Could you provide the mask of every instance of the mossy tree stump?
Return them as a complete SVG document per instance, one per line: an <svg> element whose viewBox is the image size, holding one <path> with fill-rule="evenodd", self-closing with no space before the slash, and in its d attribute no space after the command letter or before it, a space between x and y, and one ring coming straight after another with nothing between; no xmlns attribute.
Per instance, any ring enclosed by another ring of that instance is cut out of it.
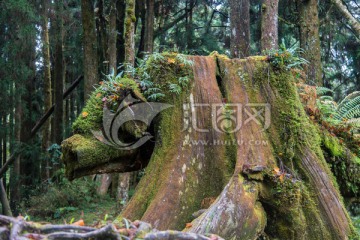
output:
<svg viewBox="0 0 360 240"><path fill-rule="evenodd" d="M114 150L97 141L89 132L84 131L77 125L79 135L64 141L63 146L66 169L70 177L82 176L86 173L123 172L145 168L145 173L137 187L134 195L119 217L142 220L161 230L173 229L199 233L214 233L226 239L256 239L260 236L267 236L271 239L348 239L355 236L351 222L342 201L336 180L324 157L323 150L323 138L318 129L310 120L306 114L298 96L294 78L290 71L272 68L266 57L250 57L246 59L232 59L216 54L207 57L193 56L188 57L193 63L192 67L184 72L182 63L177 61L176 54L164 54L160 61L154 58L147 65L147 70L153 82L163 89L165 94L161 101L172 104L173 108L163 111L151 127L156 142L131 151ZM257 121L250 121L234 133L217 131L211 116L211 108L203 107L191 108L198 103L208 106L224 106L222 115L226 116L226 107L232 104L241 104L244 111L252 112L252 104L266 104L271 107L271 123L266 130ZM176 83L179 77L183 77L186 71L191 82L181 92L173 93L164 90L170 84ZM183 131L185 114L183 109L187 109L196 117L188 120L195 121L199 131L190 128ZM206 199L215 199L208 209L203 209L202 203ZM99 116L92 119L93 125L100 124ZM202 209L201 214L194 219L193 214ZM73 140L84 137L88 142ZM91 109L86 109L91 120ZM99 109L94 109L94 114L99 115ZM329 157L332 152L327 151L325 156ZM359 164L354 163L357 170ZM95 153L98 149L102 154ZM86 160L81 156L88 156Z"/></svg>

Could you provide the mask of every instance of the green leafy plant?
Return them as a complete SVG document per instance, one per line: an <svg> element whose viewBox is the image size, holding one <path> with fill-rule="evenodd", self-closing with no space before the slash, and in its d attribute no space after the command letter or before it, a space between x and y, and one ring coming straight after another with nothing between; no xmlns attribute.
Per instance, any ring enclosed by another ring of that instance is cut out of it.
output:
<svg viewBox="0 0 360 240"><path fill-rule="evenodd" d="M334 128L337 128L347 130L351 130L352 133L358 133L360 126L360 92L356 92L352 93L347 96L338 104L334 101L333 96L325 95L332 93L332 91L322 87L317 87L317 91L320 95L317 100L317 106L320 113L321 119L329 124Z"/></svg>
<svg viewBox="0 0 360 240"><path fill-rule="evenodd" d="M316 90L317 96L328 96L333 94L334 92L334 91L328 88L324 87L316 87Z"/></svg>
<svg viewBox="0 0 360 240"><path fill-rule="evenodd" d="M177 84L169 84L169 88L170 92L174 93L178 95L180 94L182 90L181 88L182 87Z"/></svg>
<svg viewBox="0 0 360 240"><path fill-rule="evenodd" d="M273 49L266 52L267 55L271 64L272 65L277 68L285 68L288 70L292 68L297 68L302 69L302 65L306 65L309 63L305 58L299 57L302 52L302 50L301 49L295 46L288 48L285 47L284 40L280 45L278 50Z"/></svg>

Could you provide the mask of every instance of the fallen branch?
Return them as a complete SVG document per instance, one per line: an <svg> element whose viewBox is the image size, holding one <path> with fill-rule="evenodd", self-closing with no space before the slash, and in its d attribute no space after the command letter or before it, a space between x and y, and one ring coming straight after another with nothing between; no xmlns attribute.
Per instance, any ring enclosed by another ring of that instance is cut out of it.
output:
<svg viewBox="0 0 360 240"><path fill-rule="evenodd" d="M140 221L131 222L127 220L123 219L120 224L108 224L100 228L71 225L50 225L52 224L43 225L32 222L27 222L22 218L16 218L0 215L0 239L4 240L8 239L13 240L18 240L35 239L40 240L44 239L53 240L88 240L92 239L99 240L128 240L141 239L150 240L157 239L200 240L221 240L223 239L213 234L209 237L193 233L189 233L177 231L160 231L151 228L151 225ZM118 227L120 226L127 226L125 227Z"/></svg>

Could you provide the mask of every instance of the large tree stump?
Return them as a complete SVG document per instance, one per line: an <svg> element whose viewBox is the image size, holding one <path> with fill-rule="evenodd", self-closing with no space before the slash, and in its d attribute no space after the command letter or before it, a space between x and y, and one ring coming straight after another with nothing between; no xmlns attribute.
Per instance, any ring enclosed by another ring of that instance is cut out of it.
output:
<svg viewBox="0 0 360 240"><path fill-rule="evenodd" d="M150 223L159 230L174 229L201 234L214 233L226 239L255 239L262 235L278 239L347 239L355 234L350 220L342 201L336 181L325 160L321 146L322 140L318 129L310 120L306 114L298 96L294 78L289 70L272 68L266 57L250 57L246 59L231 59L216 54L206 57L194 56L189 58L193 63L188 75L192 79L187 88L177 94L168 92L162 101L175 106L162 112L151 127L155 137L155 145L151 154L145 154L138 158L139 153L150 147L120 154L111 160L112 164L129 163L129 159L136 159L143 164L136 165L139 169L145 167L145 173L137 187L135 194L122 212L121 217L141 220ZM183 74L183 63L179 62L176 55L164 54L162 58L150 59L147 70L153 81L161 87L177 81L179 72ZM101 172L127 172L127 167L112 169L106 167L106 161L98 160L98 164L93 161L88 164L80 160L78 156L79 165L67 164L67 170L74 176L84 175L84 169ZM72 155L77 147L68 148L68 139L63 145L67 157ZM208 199L214 199L211 205L204 207L204 202ZM237 122L241 119L242 126L236 130ZM94 137L86 135L86 139L97 141ZM233 118L234 114L243 118ZM202 213L199 217L195 212Z"/></svg>

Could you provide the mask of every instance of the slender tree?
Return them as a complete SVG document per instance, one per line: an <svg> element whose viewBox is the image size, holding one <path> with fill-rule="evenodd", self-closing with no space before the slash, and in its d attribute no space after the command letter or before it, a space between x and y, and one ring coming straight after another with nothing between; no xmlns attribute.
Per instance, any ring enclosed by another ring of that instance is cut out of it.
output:
<svg viewBox="0 0 360 240"><path fill-rule="evenodd" d="M309 63L305 68L308 83L314 85L322 85L322 74L321 51L319 33L318 3L318 0L298 0L298 4L300 19L299 23L300 29L300 46L303 51L303 57L307 59Z"/></svg>
<svg viewBox="0 0 360 240"><path fill-rule="evenodd" d="M50 48L49 35L49 31L48 27L49 23L48 19L49 19L48 13L49 9L49 0L42 0L42 42L43 46L42 50L43 54L44 74L44 85L43 89L44 95L44 112L51 108L52 104L52 100L51 77L51 69ZM50 129L50 121L47 121L44 125L42 131L42 148L45 153L48 147L49 147L51 134ZM48 159L46 159L44 164L42 168L43 172L44 177L45 175L48 180L50 178L49 165Z"/></svg>
<svg viewBox="0 0 360 240"><path fill-rule="evenodd" d="M145 31L145 37L144 44L145 48L144 51L148 53L152 53L153 52L154 44L154 19L155 17L154 12L155 4L155 0L146 0L146 15L145 26L146 24Z"/></svg>
<svg viewBox="0 0 360 240"><path fill-rule="evenodd" d="M231 39L230 48L231 56L235 58L241 58L246 57L250 55L250 0L229 0L230 10L230 17Z"/></svg>
<svg viewBox="0 0 360 240"><path fill-rule="evenodd" d="M108 50L109 67L110 69L114 69L115 73L117 69L117 44L116 46L118 36L117 25L117 0L112 0L110 3L109 25L108 45L107 52Z"/></svg>
<svg viewBox="0 0 360 240"><path fill-rule="evenodd" d="M135 35L134 37L135 31L135 24L136 20L135 11L135 0L126 0L126 8L125 27L125 31L124 35L125 41L125 64L129 66L134 66L135 60Z"/></svg>
<svg viewBox="0 0 360 240"><path fill-rule="evenodd" d="M55 41L55 53L54 76L54 97L55 101L54 120L54 142L60 145L63 138L63 124L64 120L63 115L64 110L63 109L63 99L64 77L64 69L63 46L63 15L62 17L63 11L63 0L60 0L55 3L57 13L55 23L56 32Z"/></svg>
<svg viewBox="0 0 360 240"><path fill-rule="evenodd" d="M83 34L84 56L84 78L85 82L84 93L84 98L87 99L94 88L93 89L93 85L99 82L98 63L98 54L97 50L98 46L97 41L95 20L94 13L93 0L81 0L81 7L83 30Z"/></svg>
<svg viewBox="0 0 360 240"><path fill-rule="evenodd" d="M262 6L261 28L261 50L264 51L264 50L277 49L278 47L278 8L279 0L264 0Z"/></svg>

